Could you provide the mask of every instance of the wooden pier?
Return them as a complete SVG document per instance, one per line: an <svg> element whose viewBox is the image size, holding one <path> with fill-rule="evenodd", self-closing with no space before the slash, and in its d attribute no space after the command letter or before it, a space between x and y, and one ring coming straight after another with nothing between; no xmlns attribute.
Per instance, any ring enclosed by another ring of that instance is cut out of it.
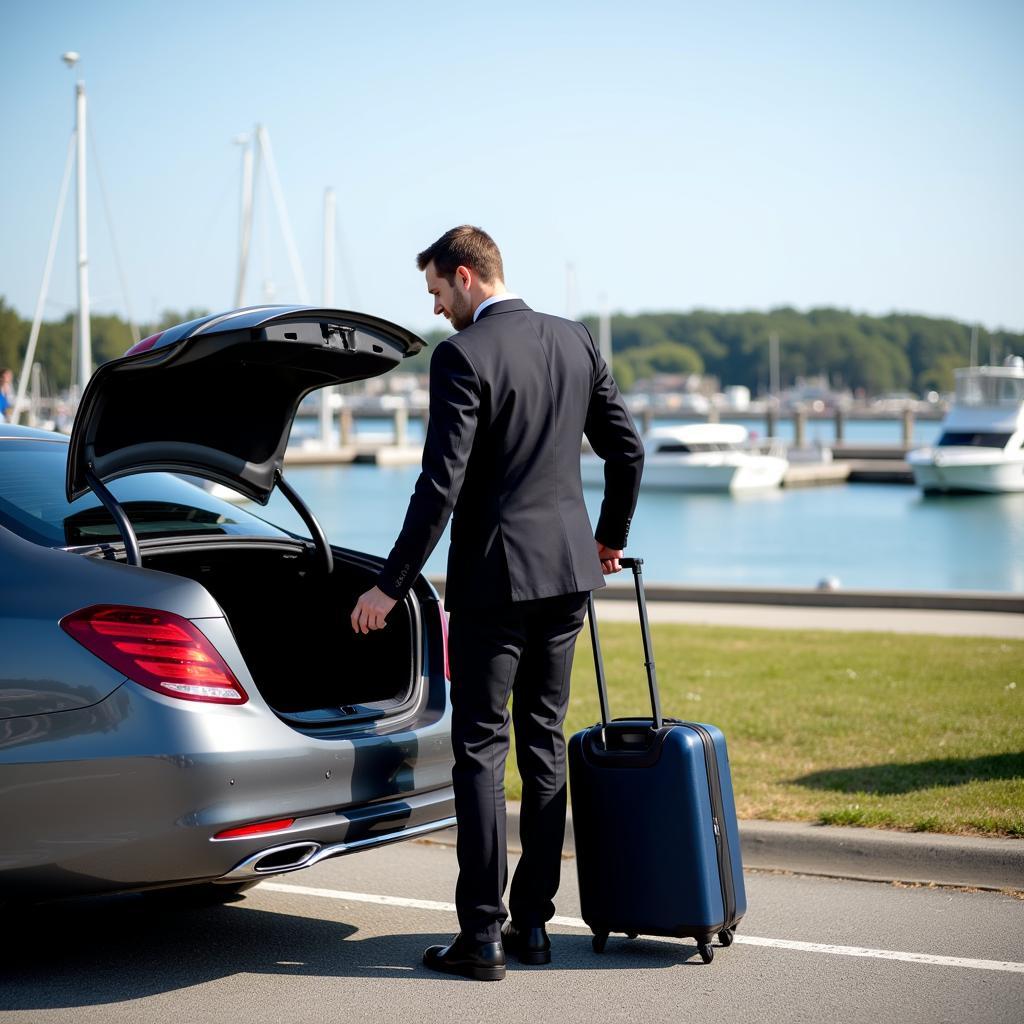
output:
<svg viewBox="0 0 1024 1024"><path fill-rule="evenodd" d="M410 441L408 435L409 415L426 418L426 410L401 407L370 413L367 417L391 422L391 429L377 433L360 435L354 429L352 408L342 408L338 423L339 444L325 446L319 441L310 440L303 444L289 447L285 455L285 465L302 466L372 464L383 466L419 465L422 457L422 443ZM903 416L904 441L896 444L867 444L838 440L829 446L833 456L829 462L793 462L789 466L781 484L785 487L800 487L858 482L913 484L913 474L905 460L906 453L911 446L912 416ZM797 445L803 431L797 418Z"/></svg>
<svg viewBox="0 0 1024 1024"><path fill-rule="evenodd" d="M422 444L397 445L388 440L366 440L355 443L324 448L318 445L294 446L287 449L285 455L285 466L314 466L360 464L373 464L381 466L396 466L419 465L422 459Z"/></svg>
<svg viewBox="0 0 1024 1024"><path fill-rule="evenodd" d="M784 476L782 487L795 487L842 483L883 483L914 484L913 473L905 459L908 448L905 444L887 445L875 445L844 443L836 443L831 448L833 457L831 462L813 463L791 463Z"/></svg>
<svg viewBox="0 0 1024 1024"><path fill-rule="evenodd" d="M782 486L787 488L812 486L828 484L847 483L850 473L850 463L833 461L824 463L795 463L789 465L783 477Z"/></svg>

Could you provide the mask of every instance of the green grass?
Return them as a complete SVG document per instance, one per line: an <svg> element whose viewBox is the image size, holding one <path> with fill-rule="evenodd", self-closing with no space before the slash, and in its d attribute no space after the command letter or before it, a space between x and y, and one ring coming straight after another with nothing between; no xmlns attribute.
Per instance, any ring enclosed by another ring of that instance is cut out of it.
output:
<svg viewBox="0 0 1024 1024"><path fill-rule="evenodd" d="M739 817L952 833L1024 836L1024 641L974 638L808 631L778 631L658 624L651 627L664 715L717 724L727 737ZM628 624L602 624L602 642L613 717L649 714L638 627ZM566 735L597 721L599 713L589 640L585 630L578 641ZM509 760L507 791L513 799L521 794L513 755Z"/></svg>

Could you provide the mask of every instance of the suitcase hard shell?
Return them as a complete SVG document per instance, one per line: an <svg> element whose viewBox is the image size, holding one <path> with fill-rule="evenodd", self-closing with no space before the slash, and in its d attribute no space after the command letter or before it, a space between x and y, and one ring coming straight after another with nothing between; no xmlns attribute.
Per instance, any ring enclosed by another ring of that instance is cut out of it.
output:
<svg viewBox="0 0 1024 1024"><path fill-rule="evenodd" d="M588 605L602 711L602 723L576 733L569 742L569 767L576 856L583 918L594 933L594 949L600 953L611 932L694 938L705 963L713 959L712 939L717 935L724 946L731 944L735 927L746 911L739 838L725 738L715 725L662 719L646 618L639 559L620 560L634 571L654 718L608 720L607 699L592 600Z"/></svg>

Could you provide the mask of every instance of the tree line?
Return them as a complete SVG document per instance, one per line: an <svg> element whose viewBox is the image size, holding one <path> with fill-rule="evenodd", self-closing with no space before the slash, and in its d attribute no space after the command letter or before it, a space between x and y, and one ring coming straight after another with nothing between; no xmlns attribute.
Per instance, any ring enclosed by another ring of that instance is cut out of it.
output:
<svg viewBox="0 0 1024 1024"><path fill-rule="evenodd" d="M42 322L34 359L41 367L45 390L57 392L68 388L72 380L74 340L76 336L76 314L68 313L63 319ZM130 324L116 315L92 315L90 319L90 333L94 365L99 364L122 355L134 344L135 338ZM10 367L19 378L32 323L24 319L0 297L0 367ZM164 312L155 322L138 326L139 337L145 337L171 326L204 315L204 311L192 309L181 312L170 310Z"/></svg>
<svg viewBox="0 0 1024 1024"><path fill-rule="evenodd" d="M787 307L764 312L723 313L700 310L687 313L653 313L612 316L613 372L621 389L630 390L636 381L656 373L703 373L717 376L722 384L746 385L755 394L769 390L769 336L774 333L779 337L780 377L783 388L800 377L827 374L833 387L860 390L870 395L899 391L952 391L954 368L969 365L972 325L951 320L910 314L865 315L834 308L813 309L804 313ZM1007 354L1024 354L1024 334L978 329L977 345L978 362L1001 361ZM597 338L597 317L583 318Z"/></svg>
<svg viewBox="0 0 1024 1024"><path fill-rule="evenodd" d="M804 313L787 307L764 312L721 313L701 310L684 313L650 313L612 316L613 372L621 389L629 392L637 381L659 373L713 374L724 384L746 385L755 394L767 391L769 380L769 336L774 333L779 337L780 377L783 387L800 377L827 374L832 385L875 394L897 391L950 391L953 385L953 368L969 364L972 326L958 321L908 314L869 316L832 308L813 309ZM42 323L36 354L48 391L64 390L71 382L75 317L70 313L62 319ZM129 323L115 315L99 315L91 317L92 353L97 364L123 354L135 341ZM0 367L9 366L19 375L31 325L0 297ZM1024 355L1024 334L978 329L977 352L980 363L1012 353ZM202 310L166 311L153 323L139 326L141 337L204 314ZM433 348L448 332L437 328L424 334L430 346L403 368L426 373ZM596 338L598 330L596 315L582 318Z"/></svg>

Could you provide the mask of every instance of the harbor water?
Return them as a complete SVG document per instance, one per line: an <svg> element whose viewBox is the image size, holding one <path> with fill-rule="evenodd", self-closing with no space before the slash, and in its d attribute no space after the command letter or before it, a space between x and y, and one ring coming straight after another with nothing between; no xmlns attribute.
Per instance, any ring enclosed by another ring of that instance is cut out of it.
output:
<svg viewBox="0 0 1024 1024"><path fill-rule="evenodd" d="M649 581L709 586L814 587L823 579L834 578L845 588L889 590L957 590L1024 591L1024 494L927 496L913 486L893 484L845 484L769 491L741 496L642 491L631 531L629 553L645 557ZM400 528L419 468L344 465L288 468L287 477L313 508L333 543L373 553L387 554ZM848 422L847 440L868 443L898 443L900 426L897 422ZM276 492L266 509L248 506L253 512L298 532L305 532L295 512ZM425 566L428 573L444 573L447 544L446 534ZM592 520L596 521L602 492L589 489L584 493ZM938 423L918 423L917 442L926 443L934 437ZM369 429L387 429L379 421Z"/></svg>
<svg viewBox="0 0 1024 1024"><path fill-rule="evenodd" d="M902 440L902 424L897 418L884 419L848 419L844 426L844 440L852 443L875 444L900 444ZM829 444L835 440L835 420L831 417L807 419L805 433L807 442ZM929 445L938 438L941 424L939 420L918 420L914 422L913 442L917 445ZM295 421L291 437L293 443L300 444L306 438L319 437L319 420L313 417L300 415ZM723 414L721 422L740 424L748 430L752 439L762 439L767 435L765 418L727 416ZM357 434L388 434L392 428L387 418L355 418L354 427ZM794 424L792 418L778 418L774 436L784 441L791 441L794 436ZM408 434L410 441L423 440L423 422L421 417L409 415ZM652 422L655 427L708 421L704 418L677 418L655 417Z"/></svg>

